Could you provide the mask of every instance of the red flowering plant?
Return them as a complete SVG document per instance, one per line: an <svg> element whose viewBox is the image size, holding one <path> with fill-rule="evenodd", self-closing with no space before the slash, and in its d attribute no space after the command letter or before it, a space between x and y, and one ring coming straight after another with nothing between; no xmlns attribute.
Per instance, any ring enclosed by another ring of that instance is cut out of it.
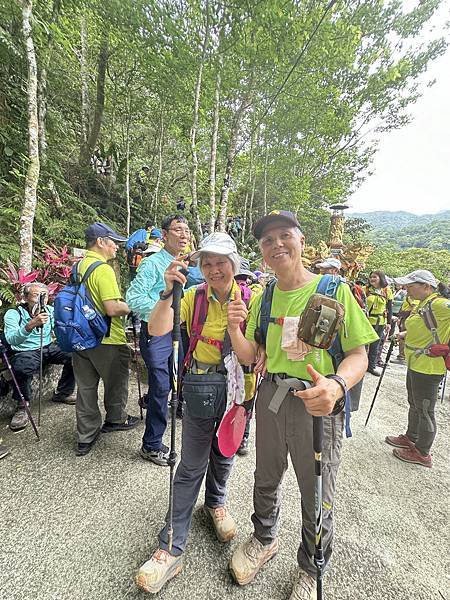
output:
<svg viewBox="0 0 450 600"><path fill-rule="evenodd" d="M0 297L9 304L13 304L21 300L23 288L26 284L38 281L47 285L50 298L54 297L57 293L67 282L71 273L72 265L77 259L72 258L66 246L59 248L52 245L45 248L42 253L35 253L35 257L38 268L27 273L22 269L17 269L12 262L8 259L6 268L0 268Z"/></svg>

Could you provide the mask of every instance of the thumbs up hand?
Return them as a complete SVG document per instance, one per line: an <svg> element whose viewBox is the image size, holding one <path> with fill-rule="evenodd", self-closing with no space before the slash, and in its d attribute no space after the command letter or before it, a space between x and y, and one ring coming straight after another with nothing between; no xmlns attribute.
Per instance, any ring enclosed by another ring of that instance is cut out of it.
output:
<svg viewBox="0 0 450 600"><path fill-rule="evenodd" d="M337 400L343 396L342 387L335 380L327 378L314 369L312 365L308 363L307 369L312 381L312 387L304 390L294 392L295 395L303 400L307 412L313 416L325 416L331 413Z"/></svg>
<svg viewBox="0 0 450 600"><path fill-rule="evenodd" d="M228 325L228 331L236 331L240 326L242 322L246 321L248 315L248 311L244 301L242 299L241 294L241 290L237 289L234 293L234 299L229 302L227 307Z"/></svg>

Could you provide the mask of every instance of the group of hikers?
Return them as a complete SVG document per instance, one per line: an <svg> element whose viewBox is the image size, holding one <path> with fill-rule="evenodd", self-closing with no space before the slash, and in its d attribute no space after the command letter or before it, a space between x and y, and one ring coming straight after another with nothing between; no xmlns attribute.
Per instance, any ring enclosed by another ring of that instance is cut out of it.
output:
<svg viewBox="0 0 450 600"><path fill-rule="evenodd" d="M302 532L297 556L298 568L290 600L314 600L321 597L321 577L331 558L333 535L333 505L343 434L350 435L350 412L358 407L362 380L366 372L379 378L383 343L398 327L399 352L397 360L407 365L406 381L408 412L405 432L385 437L398 460L431 468L431 449L436 433L435 407L439 388L449 367L450 302L431 271L419 269L389 283L381 270L370 273L367 283L345 281L338 256L331 256L307 269L301 260L306 238L294 213L278 209L255 221L252 231L260 250L265 271L252 271L248 261L239 255L234 237L224 232L211 232L194 249L189 224L183 213L171 214L156 229L150 222L130 241L100 222L86 228L86 254L76 267L76 275L86 288L94 309L106 322L106 332L93 347L64 352L51 337L63 329L62 302L49 307L46 287L36 282L25 287L23 303L5 312L4 340L10 347L11 365L19 385L14 391L18 406L9 426L15 431L24 429L30 419L31 383L44 337L44 363L65 364L53 401L75 404L77 435L76 456L90 454L100 433L132 430L140 420L127 412L130 350L126 338L126 317L132 312L132 331L139 331L139 348L148 372L148 390L141 403L147 410L140 454L143 459L162 467L174 465L174 451L163 443L168 421L168 399L173 388L181 393L182 439L166 522L159 533L158 547L137 571L136 584L141 589L154 594L181 571L193 512L205 479L204 509L220 542L228 542L236 536L237 524L227 507L227 484L235 456L223 450L224 420L234 405L244 406L246 418L235 451L247 454L251 413L256 412L256 460L253 501L253 533L235 549L228 568L239 585L250 584L264 564L277 553L282 480L290 457L301 493ZM140 243L140 260L130 266L130 284L124 299L109 261L115 257L121 242L131 251ZM182 341L179 360L174 352L174 332L180 323ZM98 391L100 379L104 386L105 421L100 415ZM179 288L185 289L179 301Z"/></svg>

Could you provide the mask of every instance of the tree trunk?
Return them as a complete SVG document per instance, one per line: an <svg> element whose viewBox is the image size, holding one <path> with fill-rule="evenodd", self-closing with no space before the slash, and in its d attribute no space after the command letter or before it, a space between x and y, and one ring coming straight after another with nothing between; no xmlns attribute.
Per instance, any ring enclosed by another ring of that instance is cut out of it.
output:
<svg viewBox="0 0 450 600"><path fill-rule="evenodd" d="M231 177L236 155L237 144L242 120L249 107L249 95L245 94L234 116L233 121L227 155L225 172L223 185L221 191L218 230L221 231L225 231L226 227L226 222L228 203L229 192L231 184Z"/></svg>
<svg viewBox="0 0 450 600"><path fill-rule="evenodd" d="M221 61L219 61L216 78L216 81L214 97L213 122L210 158L210 233L214 232L215 228L216 214L216 198L215 194L216 178L217 145L218 143L219 118L220 100L221 74Z"/></svg>
<svg viewBox="0 0 450 600"><path fill-rule="evenodd" d="M255 139L255 134L253 130L251 137L250 148L249 164L248 179L245 196L243 218L241 240L244 241L246 235L248 215L248 203L250 195L250 188L252 184L253 176L254 151Z"/></svg>
<svg viewBox="0 0 450 600"><path fill-rule="evenodd" d="M163 156L163 151L162 153L163 146L164 126L163 113L161 108L160 123L160 132L158 148L158 171L157 176L154 193L153 210L154 208L154 222L157 223L157 218L158 200L160 183L162 174Z"/></svg>
<svg viewBox="0 0 450 600"><path fill-rule="evenodd" d="M209 37L209 25L210 21L209 14L209 0L206 0L206 23L199 68L198 71L194 96L194 101L193 124L191 130L191 144L192 164L191 185L192 199L191 210L194 220L196 235L198 240L202 240L202 227L198 208L197 185L198 159L196 144L196 136L198 127L199 115L199 108L202 77Z"/></svg>
<svg viewBox="0 0 450 600"><path fill-rule="evenodd" d="M266 140L265 142L265 153L264 174L264 184L263 201L264 215L268 214L267 213L267 181L268 159L268 146Z"/></svg>
<svg viewBox="0 0 450 600"><path fill-rule="evenodd" d="M87 144L90 126L89 125L89 91L88 68L87 62L88 42L88 28L86 15L81 15L80 32L81 47L80 58L81 93L81 119L82 141L82 145Z"/></svg>
<svg viewBox="0 0 450 600"><path fill-rule="evenodd" d="M39 156L39 130L37 96L37 68L36 55L33 41L31 24L32 10L32 0L22 0L22 26L25 45L28 74L27 88L28 106L28 137L29 161L25 180L24 201L20 221L20 231L19 235L20 245L19 266L27 272L31 271L33 250L33 227L37 202L37 188L39 180L40 167Z"/></svg>
<svg viewBox="0 0 450 600"><path fill-rule="evenodd" d="M127 217L126 226L127 236L131 235L130 234L131 214L130 191L130 141L131 113L131 100L130 95L128 92L127 103L127 108L128 116L127 114L126 135L126 177L125 181L126 201L126 211Z"/></svg>
<svg viewBox="0 0 450 600"><path fill-rule="evenodd" d="M106 70L108 61L109 49L109 34L106 28L102 34L98 60L97 77L97 85L96 102L94 115L88 138L86 143L82 145L80 156L80 164L87 167L90 163L90 159L95 149L98 140L103 118L105 99L105 84Z"/></svg>
<svg viewBox="0 0 450 600"><path fill-rule="evenodd" d="M254 170L253 175L252 186L250 198L249 207L248 213L249 217L248 221L249 225L248 229L251 231L253 224L253 209L254 201L256 186L256 173ZM259 152L260 134L260 130L259 126L257 130L256 143L256 157L258 157Z"/></svg>

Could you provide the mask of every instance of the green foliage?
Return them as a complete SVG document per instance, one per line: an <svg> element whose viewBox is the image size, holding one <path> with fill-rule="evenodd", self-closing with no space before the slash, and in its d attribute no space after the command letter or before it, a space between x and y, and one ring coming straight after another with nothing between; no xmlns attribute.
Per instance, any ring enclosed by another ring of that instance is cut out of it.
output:
<svg viewBox="0 0 450 600"><path fill-rule="evenodd" d="M423 248L411 248L399 251L398 249L392 246L386 246L376 249L374 253L370 256L366 264L365 269L367 271L379 269L385 271L387 275L394 277L402 276L416 269L426 269L431 271L440 280L447 284L450 282L450 251L446 250L432 251L434 250Z"/></svg>
<svg viewBox="0 0 450 600"><path fill-rule="evenodd" d="M422 34L440 1L424 0L413 10L404 13L400 1L351 3L337 2L326 11L324 2L305 3L294 0L263 0L256 2L220 2L216 0L114 0L110 2L39 0L34 1L33 37L37 51L39 78L47 67L47 158L41 169L34 233L35 248L40 251L48 244L82 246L84 229L91 221L104 220L123 231L127 221L127 176L129 180L132 231L149 219L159 220L174 209L177 197L190 198L192 161L189 135L193 122L193 101L208 10L211 30L203 69L197 136L199 213L203 223L210 218L209 162L216 76L221 73L216 195L219 200L236 109L245 97L249 107L240 129L230 189L229 213L246 215L248 223L272 208L290 208L296 212L311 245L328 236L329 218L325 206L345 199L367 174L376 145L365 134L376 125L377 132L397 128L406 123L408 107L420 94L416 79L425 72L429 63L445 51L445 41L438 39L424 45ZM2 201L0 212L0 264L8 257L17 261L20 218L27 162L27 114L25 53L22 40L20 4L0 1L0 194ZM81 105L81 17L86 18L89 119L91 127L98 102L97 73L102 38L109 36L103 115L97 144L103 156L111 159L111 177L94 173L91 168L78 166L82 140ZM355 226L348 234L352 240L366 232ZM252 215L248 201L254 188ZM445 240L446 229L435 233ZM139 175L146 165L145 179Z"/></svg>

